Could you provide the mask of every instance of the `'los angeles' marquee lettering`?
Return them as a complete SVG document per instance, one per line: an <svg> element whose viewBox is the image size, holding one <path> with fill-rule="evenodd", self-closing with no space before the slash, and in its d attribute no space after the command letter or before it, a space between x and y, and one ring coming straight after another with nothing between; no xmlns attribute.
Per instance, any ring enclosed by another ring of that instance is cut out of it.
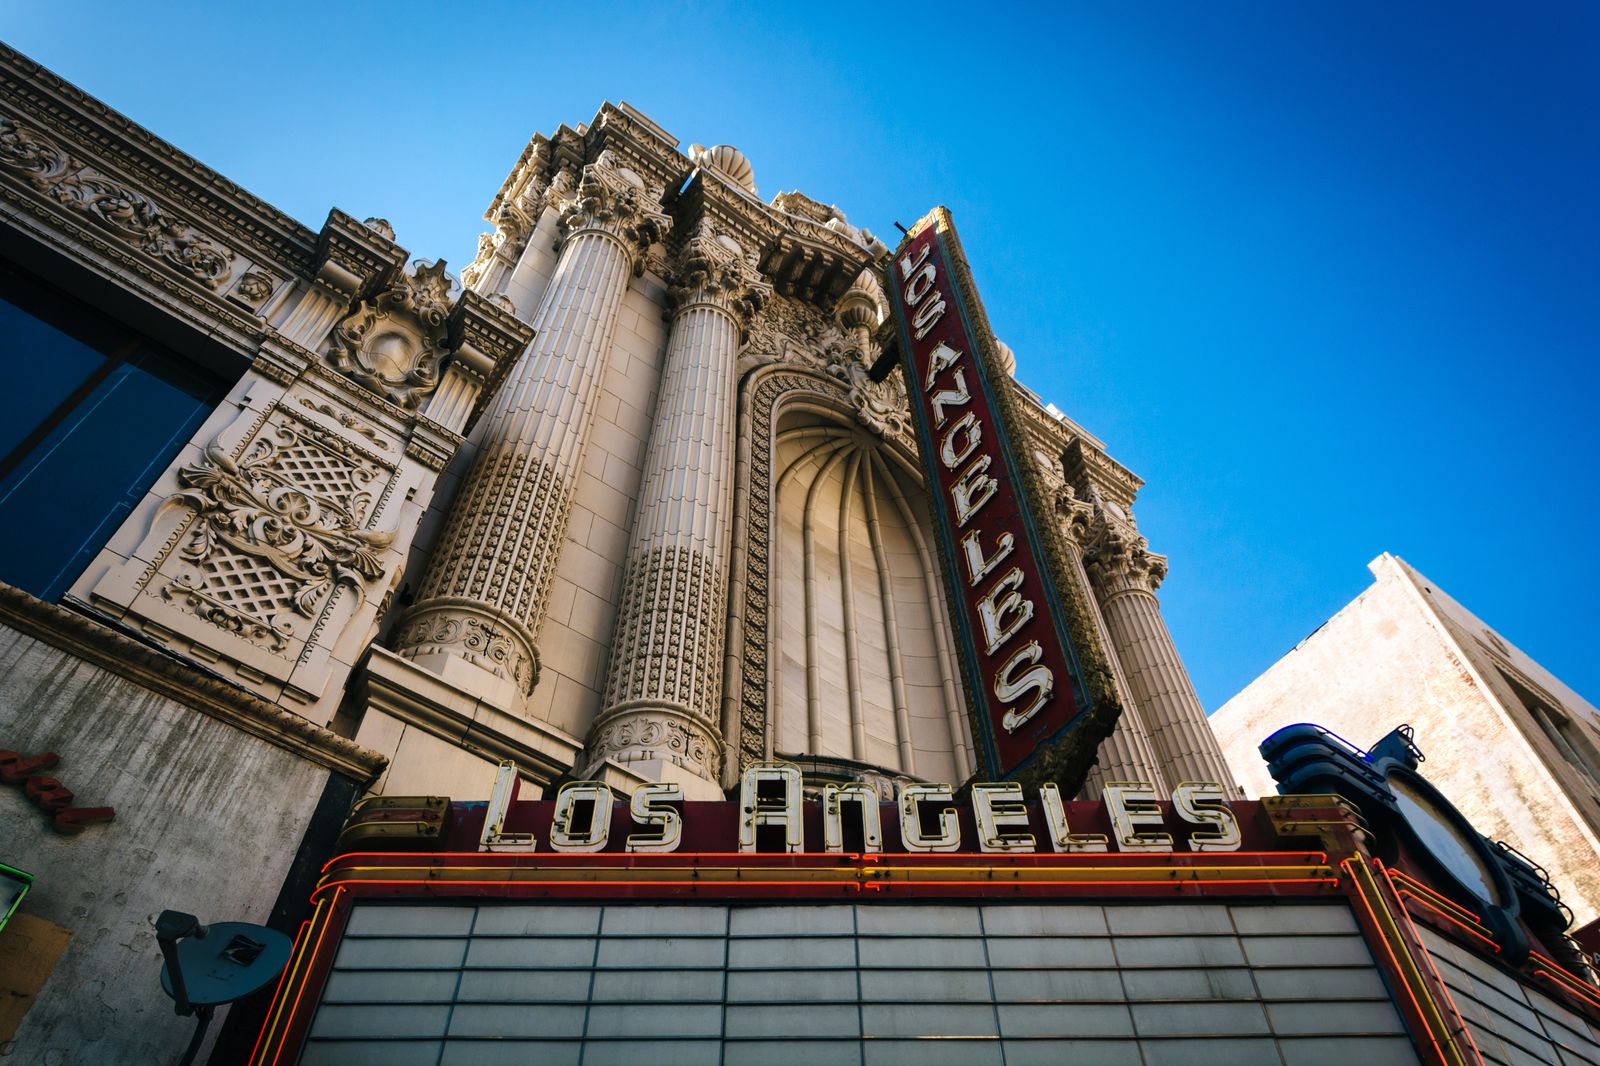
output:
<svg viewBox="0 0 1600 1066"><path fill-rule="evenodd" d="M1111 828L1110 834L1074 829L1057 785L1045 783L1034 790L1046 832L1036 834L1023 785L1010 782L972 784L966 801L978 839L964 842L955 789L948 785L908 785L901 788L896 805L900 845L908 853L937 853L976 849L986 853L1035 853L1173 852L1181 833L1190 852L1238 851L1243 841L1239 823L1219 783L1183 783L1165 797L1146 782L1114 782L1105 786L1101 803ZM743 772L738 805L738 851L745 853L776 849L791 853L804 852L805 814L801 769L786 763L756 763ZM569 782L557 791L547 848L560 854L606 851L611 840L614 793L600 781ZM823 851L844 852L848 817L865 853L882 852L884 836L879 796L868 784L823 785L821 801ZM683 837L682 790L677 784L659 783L639 787L627 806L637 832L626 835L622 850L629 853L669 853L677 850ZM532 833L509 833L505 830L519 786L515 767L506 763L496 778L479 843L480 851L533 852L540 846ZM1161 805L1170 798L1170 815Z"/></svg>

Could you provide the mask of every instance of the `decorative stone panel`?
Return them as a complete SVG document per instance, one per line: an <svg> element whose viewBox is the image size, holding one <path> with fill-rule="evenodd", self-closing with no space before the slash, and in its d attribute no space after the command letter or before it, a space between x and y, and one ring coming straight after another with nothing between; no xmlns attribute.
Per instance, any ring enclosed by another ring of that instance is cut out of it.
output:
<svg viewBox="0 0 1600 1066"><path fill-rule="evenodd" d="M155 640L270 698L281 698L318 722L330 718L344 676L375 630L378 607L395 582L422 505L461 438L323 370L309 352L275 337L264 347L255 364L74 588L73 595Z"/></svg>

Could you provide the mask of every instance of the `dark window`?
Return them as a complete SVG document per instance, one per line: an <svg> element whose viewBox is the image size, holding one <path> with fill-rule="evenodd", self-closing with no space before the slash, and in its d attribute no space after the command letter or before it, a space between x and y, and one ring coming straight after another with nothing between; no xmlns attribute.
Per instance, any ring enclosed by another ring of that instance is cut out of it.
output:
<svg viewBox="0 0 1600 1066"><path fill-rule="evenodd" d="M8 386L0 390L0 579L48 600L57 600L129 514L139 499L225 393L226 383L86 305L38 283L10 265L0 262L0 361Z"/></svg>

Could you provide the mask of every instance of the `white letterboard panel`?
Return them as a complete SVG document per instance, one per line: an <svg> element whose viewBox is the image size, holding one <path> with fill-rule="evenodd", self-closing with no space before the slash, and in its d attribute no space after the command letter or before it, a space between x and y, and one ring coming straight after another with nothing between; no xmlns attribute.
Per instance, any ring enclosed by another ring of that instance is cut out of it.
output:
<svg viewBox="0 0 1600 1066"><path fill-rule="evenodd" d="M1009 905L1005 904L717 905L392 905L356 904L301 1059L302 1066L490 1066L494 1064L803 1066L967 1066L1075 1062L1137 1066L1314 1066L1321 1063L1414 1064L1417 1058L1346 904Z"/></svg>
<svg viewBox="0 0 1600 1066"><path fill-rule="evenodd" d="M1527 986L1513 976L1427 928L1419 929L1436 965L1487 1066L1522 1066L1528 1062L1556 1066L1600 1066L1600 1037L1586 1021L1537 988Z"/></svg>

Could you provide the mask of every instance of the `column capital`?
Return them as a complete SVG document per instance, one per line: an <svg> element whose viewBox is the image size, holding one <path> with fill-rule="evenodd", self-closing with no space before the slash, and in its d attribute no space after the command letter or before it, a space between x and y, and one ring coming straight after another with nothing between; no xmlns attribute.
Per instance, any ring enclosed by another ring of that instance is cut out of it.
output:
<svg viewBox="0 0 1600 1066"><path fill-rule="evenodd" d="M1167 575L1167 557L1148 551L1148 542L1128 520L1118 518L1110 513L1105 503L1098 501L1080 539L1084 552L1085 563L1091 577L1107 591L1114 584L1131 586L1153 594Z"/></svg>
<svg viewBox="0 0 1600 1066"><path fill-rule="evenodd" d="M746 249L709 216L701 216L680 245L674 258L667 291L669 315L673 316L696 304L711 304L731 314L739 324L742 339L751 318L772 293L772 287L762 276L757 265L757 253Z"/></svg>
<svg viewBox="0 0 1600 1066"><path fill-rule="evenodd" d="M651 245L663 239L672 226L672 220L662 207L663 187L649 184L635 171L626 166L615 153L608 149L600 152L596 159L576 173L570 168L562 169L551 183L547 195L559 210L558 223L562 242L579 232L594 231L606 233L619 241L628 252L635 277L642 273L645 254Z"/></svg>

